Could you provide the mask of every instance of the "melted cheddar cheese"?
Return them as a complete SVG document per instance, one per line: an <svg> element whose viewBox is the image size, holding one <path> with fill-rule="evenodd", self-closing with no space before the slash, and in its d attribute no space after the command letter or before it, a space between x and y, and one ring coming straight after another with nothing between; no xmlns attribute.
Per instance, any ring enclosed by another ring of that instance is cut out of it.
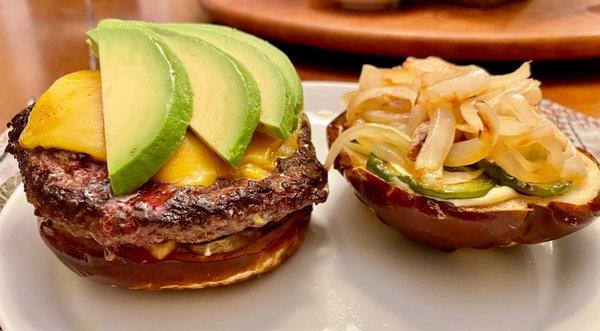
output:
<svg viewBox="0 0 600 331"><path fill-rule="evenodd" d="M29 120L20 138L22 148L33 149L37 147L54 148L75 152L88 154L98 161L106 161L106 152L103 125L100 71L83 70L61 77L37 101L30 115ZM213 184L218 178L246 178L256 180L264 179L275 168L278 157L287 157L297 149L297 133L293 134L287 142L259 132L255 132L238 168L234 169L227 164L192 132L188 131L178 149L172 157L153 177L155 181L177 185L206 186Z"/></svg>

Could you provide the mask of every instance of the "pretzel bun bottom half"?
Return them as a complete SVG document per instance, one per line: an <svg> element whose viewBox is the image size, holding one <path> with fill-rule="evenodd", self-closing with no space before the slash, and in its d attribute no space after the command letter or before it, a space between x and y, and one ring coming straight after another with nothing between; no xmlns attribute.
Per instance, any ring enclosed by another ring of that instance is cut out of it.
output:
<svg viewBox="0 0 600 331"><path fill-rule="evenodd" d="M64 264L80 276L102 283L125 288L151 290L176 289L195 289L232 284L259 276L276 268L297 250L304 238L313 207L306 207L286 216L261 234L256 240L239 250L226 253L213 254L206 256L183 250L175 250L164 259L158 260L152 257L146 248L131 246L120 247L113 258L107 260L104 248L92 239L76 237L54 226L52 220L41 220L39 229L44 242Z"/></svg>
<svg viewBox="0 0 600 331"><path fill-rule="evenodd" d="M600 167L594 157L586 151L579 151L586 162L588 174L584 183L575 187L563 196L546 198L528 197L524 196L488 206L472 207L457 207L448 202L432 199L390 184L362 168L353 166L347 153L342 151L333 165L347 180L353 187L358 197L375 212L381 221L397 230L405 236L419 243L446 250L453 250L459 248L485 248L523 244L534 244L556 239L572 233L592 223L600 213ZM344 129L345 117L343 113L328 125L327 133L330 146Z"/></svg>

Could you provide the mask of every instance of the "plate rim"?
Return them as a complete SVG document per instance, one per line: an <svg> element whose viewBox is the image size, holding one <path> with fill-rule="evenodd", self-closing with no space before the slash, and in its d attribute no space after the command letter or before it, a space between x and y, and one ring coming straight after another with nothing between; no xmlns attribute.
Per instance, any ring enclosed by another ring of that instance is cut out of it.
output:
<svg viewBox="0 0 600 331"><path fill-rule="evenodd" d="M5 204L0 211L0 223L2 223L1 220L5 219L9 209L15 208L13 205L18 198L18 194L25 194L24 189L24 184L20 183L10 195ZM16 328L13 328L11 324L8 323L9 319L7 317L8 315L5 308L7 305L2 304L2 301L0 299L0 328L5 331L16 330ZM8 286L2 271L0 268L0 284L3 284L4 286ZM4 260L0 251L0 260ZM2 227L0 224L0 231L2 231Z"/></svg>

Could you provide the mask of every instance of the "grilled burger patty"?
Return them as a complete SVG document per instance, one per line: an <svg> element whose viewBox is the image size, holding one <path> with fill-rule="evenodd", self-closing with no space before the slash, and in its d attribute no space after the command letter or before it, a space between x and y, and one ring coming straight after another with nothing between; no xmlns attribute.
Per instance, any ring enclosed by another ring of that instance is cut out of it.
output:
<svg viewBox="0 0 600 331"><path fill-rule="evenodd" d="M34 206L36 216L53 221L76 237L92 238L106 248L114 248L126 244L144 247L167 240L185 243L201 243L239 232L249 227L261 227L269 223L281 220L285 215L313 204L325 201L327 196L327 173L316 158L315 151L310 139L311 133L307 118L303 118L298 139L298 149L289 157L279 159L276 167L268 178L258 181L243 179L220 179L209 187L177 186L149 181L134 194L116 197L112 195L105 163L97 162L86 154L75 153L62 150L37 148L32 151L21 148L18 142L32 108L33 104L15 116L10 123L9 142L6 151L14 155L18 161L28 201Z"/></svg>

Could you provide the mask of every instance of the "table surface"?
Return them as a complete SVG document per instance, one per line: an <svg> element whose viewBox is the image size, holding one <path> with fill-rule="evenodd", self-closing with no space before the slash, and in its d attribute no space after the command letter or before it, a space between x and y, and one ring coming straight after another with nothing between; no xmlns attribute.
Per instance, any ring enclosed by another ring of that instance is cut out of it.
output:
<svg viewBox="0 0 600 331"><path fill-rule="evenodd" d="M0 1L0 59L2 80L0 78L0 121L6 122L32 99L38 97L58 77L77 70L88 68L91 58L85 40L85 31L94 26L100 18L114 17L155 21L209 21L195 0L123 0L119 1L97 0L47 0L43 1L21 0L17 1ZM546 62L533 62L533 75L543 82L543 93L547 98L589 115L600 117L600 59L580 61ZM404 59L340 53L292 45L277 44L288 54L297 68L303 80L357 81L362 63L370 63L380 66L392 66L401 63ZM510 71L518 67L519 63L478 62L492 73L500 73Z"/></svg>
<svg viewBox="0 0 600 331"><path fill-rule="evenodd" d="M336 0L297 0L293 1L271 0L198 0L211 17L248 31L281 41L347 52L393 56L427 56L434 53L447 58L469 61L483 58L496 61L530 59L558 60L600 57L600 2L596 0L526 0L487 9L463 7L449 4L439 0L402 0L400 10L365 11L342 10Z"/></svg>

